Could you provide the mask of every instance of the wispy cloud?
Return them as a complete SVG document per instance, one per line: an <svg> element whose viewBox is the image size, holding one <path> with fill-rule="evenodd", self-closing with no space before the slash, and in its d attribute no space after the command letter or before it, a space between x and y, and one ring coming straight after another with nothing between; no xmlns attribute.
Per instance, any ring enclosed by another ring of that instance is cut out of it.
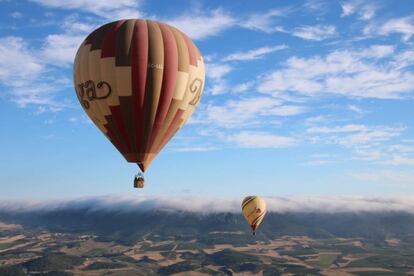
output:
<svg viewBox="0 0 414 276"><path fill-rule="evenodd" d="M338 161L338 156L334 154L331 153L327 154L317 153L319 154L313 154L309 156L308 160L301 163L301 165L310 166L321 166L334 163Z"/></svg>
<svg viewBox="0 0 414 276"><path fill-rule="evenodd" d="M388 35L393 33L397 33L402 35L402 40L406 41L410 40L410 39L414 33L414 16L411 16L407 17L395 18L388 21L381 25L377 30L377 32L381 35Z"/></svg>
<svg viewBox="0 0 414 276"><path fill-rule="evenodd" d="M321 0L306 0L303 5L303 9L304 8L309 11L318 15L322 15L327 13L329 9L329 4L328 6L329 1Z"/></svg>
<svg viewBox="0 0 414 276"><path fill-rule="evenodd" d="M200 10L192 10L175 18L167 20L167 24L168 23L176 27L181 30L192 38L196 40L218 35L227 29L236 25L237 21L235 18L228 13L220 9L216 9L214 10L208 10L204 11Z"/></svg>
<svg viewBox="0 0 414 276"><path fill-rule="evenodd" d="M223 61L245 61L258 59L262 58L266 55L272 53L276 51L282 50L287 48L287 46L283 44L284 45L278 45L271 47L265 46L267 47L262 47L244 52L237 52L229 55L224 58Z"/></svg>
<svg viewBox="0 0 414 276"><path fill-rule="evenodd" d="M362 108L355 105L352 105L352 104L348 106L348 109L353 112L357 113L358 115L362 115L366 113L366 111Z"/></svg>
<svg viewBox="0 0 414 276"><path fill-rule="evenodd" d="M173 148L173 151L180 152L202 152L215 151L219 149L218 147L212 146L201 146L197 147L183 147Z"/></svg>
<svg viewBox="0 0 414 276"><path fill-rule="evenodd" d="M406 67L411 66L414 64L414 51L410 50L407 50L394 55L394 65L396 68L397 69L402 69Z"/></svg>
<svg viewBox="0 0 414 276"><path fill-rule="evenodd" d="M249 82L242 83L237 85L233 87L232 86L232 91L238 93L242 93L247 91L253 87L254 85L254 81L247 81Z"/></svg>
<svg viewBox="0 0 414 276"><path fill-rule="evenodd" d="M243 28L270 33L279 31L283 31L280 26L275 25L275 19L281 17L287 16L292 8L286 7L288 8L277 9L273 9L268 11L264 13L256 13L251 15L246 19L239 23Z"/></svg>
<svg viewBox="0 0 414 276"><path fill-rule="evenodd" d="M399 136L404 129L402 128L392 128L386 127L388 128L377 128L379 129L372 128L346 136L342 137L336 137L334 140L338 143L343 145L351 147L360 144L366 144L370 143L371 144L386 141L388 141L397 136Z"/></svg>
<svg viewBox="0 0 414 276"><path fill-rule="evenodd" d="M414 173L405 171L379 170L373 171L368 171L353 173L350 175L355 179L363 182L370 183L382 184L400 186L409 186L414 185Z"/></svg>
<svg viewBox="0 0 414 276"><path fill-rule="evenodd" d="M369 129L364 125L349 124L349 125L340 126L334 127L312 127L307 129L307 132L312 133L338 133L355 132L366 131Z"/></svg>
<svg viewBox="0 0 414 276"><path fill-rule="evenodd" d="M401 137L406 129L404 126L371 126L360 124L331 125L332 123L326 126L321 126L321 122L325 124L329 121L322 121L320 122L311 122L306 131L309 133L309 138L312 143L336 145L349 149L353 155L352 159L362 161L373 163L379 165L410 166L414 165L414 148L411 144L402 142Z"/></svg>
<svg viewBox="0 0 414 276"><path fill-rule="evenodd" d="M317 134L324 134L325 136L321 139L327 143L331 143L338 144L351 147L356 146L362 144L382 142L391 140L391 138L398 136L406 129L402 127L389 127L383 126L371 127L364 125L349 124L349 125L340 126L314 127L308 128L306 132ZM336 135L341 134L343 135Z"/></svg>
<svg viewBox="0 0 414 276"><path fill-rule="evenodd" d="M299 27L295 29L292 33L293 36L296 36L306 40L310 40L319 41L327 39L333 37L337 35L336 28L335 26L331 25L318 25L314 26L309 26Z"/></svg>
<svg viewBox="0 0 414 276"><path fill-rule="evenodd" d="M376 6L372 3L367 3L363 1L347 1L342 3L341 4L342 12L341 17L345 17L350 16L354 14L358 15L359 19L364 20L368 20L372 19L375 15L378 8L377 6Z"/></svg>
<svg viewBox="0 0 414 276"><path fill-rule="evenodd" d="M29 48L24 40L18 37L8 37L0 39L0 82L6 89L3 93L7 94L13 102L17 103L20 107L33 106L38 108L37 113L41 113L45 111L59 111L70 106L70 102L64 101L58 102L56 98L57 93L63 88L67 88L70 84L65 77L56 78L50 75L50 69L45 65L46 60L43 59L39 52Z"/></svg>
<svg viewBox="0 0 414 276"><path fill-rule="evenodd" d="M230 100L221 105L217 105L209 104L198 116L202 117L204 123L206 123L221 127L230 128L236 128L242 126L247 126L253 124L261 124L264 117L293 116L303 113L306 109L300 106L289 105L285 105L284 102L278 99L269 97L253 97L236 100Z"/></svg>
<svg viewBox="0 0 414 276"><path fill-rule="evenodd" d="M292 146L297 143L294 138L286 136L282 136L264 132L239 132L241 133L231 135L227 137L227 140L232 143L235 143L237 146L245 148L282 148Z"/></svg>
<svg viewBox="0 0 414 276"><path fill-rule="evenodd" d="M56 34L52 35L48 35L42 49L40 54L43 58L43 60L54 66L67 66L73 63L74 58L77 50L84 38L84 35L61 34Z"/></svg>
<svg viewBox="0 0 414 276"><path fill-rule="evenodd" d="M221 94L227 92L229 90L227 82L225 78L233 69L233 67L228 64L224 63L206 63L206 76L211 82L207 88L207 91L213 95L216 95Z"/></svg>
<svg viewBox="0 0 414 276"><path fill-rule="evenodd" d="M0 38L0 80L4 85L9 86L18 87L23 85L27 82L33 80L46 69L42 66L41 62L29 49L26 42L22 38L10 36L11 37Z"/></svg>
<svg viewBox="0 0 414 276"><path fill-rule="evenodd" d="M21 107L33 106L37 108L35 114L39 114L48 111L56 112L72 106L68 99L62 99L58 93L72 86L72 82L68 78L66 72L62 71L60 67L68 68L73 63L74 57L79 46L86 35L96 27L96 23L91 23L89 19L81 21L77 15L72 15L63 19L62 33L47 35L42 43L37 47L29 47L27 42L22 38L18 37L10 37L0 38L0 81L7 88L6 93L10 95L11 100L15 102Z"/></svg>
<svg viewBox="0 0 414 276"><path fill-rule="evenodd" d="M408 97L414 86L414 75L411 70L406 70L394 62L393 56L394 48L389 45L374 45L368 48L356 50L338 50L330 53L325 56L316 56L308 58L292 57L285 62L284 68L276 70L264 77L261 84L258 88L260 92L278 94L290 92L296 92L303 95L312 96L331 93L351 97L391 99Z"/></svg>
<svg viewBox="0 0 414 276"><path fill-rule="evenodd" d="M228 85L226 78L229 73L233 71L234 67L233 68L232 62L253 60L262 58L266 55L280 50L286 49L288 47L285 45L277 45L272 47L262 47L246 51L247 52L236 52L228 55L223 58L219 61L213 61L218 59L217 57L209 56L205 59L210 62L206 62L206 77L210 79L210 83L207 87L207 91L213 95L217 95L232 91L235 92L244 92L252 86L254 82L252 81L241 84L236 86L232 88Z"/></svg>
<svg viewBox="0 0 414 276"><path fill-rule="evenodd" d="M341 16L344 17L352 15L355 11L356 9L356 5L351 2L345 2L341 4L342 12Z"/></svg>
<svg viewBox="0 0 414 276"><path fill-rule="evenodd" d="M144 16L139 10L141 0L121 0L117 1L105 0L76 0L70 1L48 0L30 0L44 6L52 8L64 9L73 10L78 10L91 13L109 20L115 20L125 18L139 18Z"/></svg>

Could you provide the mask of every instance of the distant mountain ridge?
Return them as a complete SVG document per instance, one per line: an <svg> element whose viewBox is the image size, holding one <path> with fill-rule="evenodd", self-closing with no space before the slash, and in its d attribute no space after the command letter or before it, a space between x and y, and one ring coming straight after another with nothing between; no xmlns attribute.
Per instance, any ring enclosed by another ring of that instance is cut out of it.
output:
<svg viewBox="0 0 414 276"><path fill-rule="evenodd" d="M414 240L414 215L406 212L365 212L353 213L349 212L326 214L328 213L276 213L272 212L268 213L256 237L251 236L250 229L241 214L228 212L201 214L196 212L155 210L116 210L104 209L100 210L87 207L67 207L49 210L44 209L31 211L27 210L20 212L0 210L0 221L11 223L21 224L29 228L43 228L52 232L81 233L95 234L106 240L113 240L123 244L130 245L140 240L146 235L169 237L179 239L190 240L196 237L200 242L215 243L230 241L234 244L244 244L253 240L268 240L287 235L292 236L307 236L315 238L354 237L362 237L366 239L382 241L388 238L409 239Z"/></svg>

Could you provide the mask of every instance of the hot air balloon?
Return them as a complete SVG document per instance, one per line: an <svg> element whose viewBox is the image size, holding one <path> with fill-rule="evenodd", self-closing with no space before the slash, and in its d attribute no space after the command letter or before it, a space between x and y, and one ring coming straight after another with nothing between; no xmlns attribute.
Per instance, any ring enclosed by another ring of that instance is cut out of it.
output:
<svg viewBox="0 0 414 276"><path fill-rule="evenodd" d="M253 231L253 235L255 235L256 231L263 220L264 217L266 213L266 205L265 201L261 198L257 196L248 196L243 199L241 206L242 208L242 212L245 218L251 227L252 231Z"/></svg>
<svg viewBox="0 0 414 276"><path fill-rule="evenodd" d="M180 128L186 123L198 104L204 87L205 73L203 59L198 49L187 36L176 28L160 22L149 20L130 19L112 22L102 26L89 34L80 46L77 52L74 64L74 83L78 99L84 110L93 122L118 150L128 162L136 163L144 173L155 157Z"/></svg>

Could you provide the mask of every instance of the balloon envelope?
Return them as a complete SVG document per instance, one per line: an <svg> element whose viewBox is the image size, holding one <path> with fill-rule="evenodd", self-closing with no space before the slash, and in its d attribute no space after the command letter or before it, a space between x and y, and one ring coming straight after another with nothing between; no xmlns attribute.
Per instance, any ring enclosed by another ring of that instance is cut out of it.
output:
<svg viewBox="0 0 414 276"><path fill-rule="evenodd" d="M257 196L247 196L243 201L241 205L242 207L242 212L245 218L251 227L254 234L257 229L263 220L264 217L266 213L266 205L265 201L261 198Z"/></svg>
<svg viewBox="0 0 414 276"><path fill-rule="evenodd" d="M112 22L102 26L88 35L80 46L76 55L74 66L74 83L79 101L90 118L119 151L127 161L137 163L143 172L159 152L189 118L198 104L204 87L205 73L203 59L198 49L188 37L177 29L166 24L149 20L138 20L132 19Z"/></svg>

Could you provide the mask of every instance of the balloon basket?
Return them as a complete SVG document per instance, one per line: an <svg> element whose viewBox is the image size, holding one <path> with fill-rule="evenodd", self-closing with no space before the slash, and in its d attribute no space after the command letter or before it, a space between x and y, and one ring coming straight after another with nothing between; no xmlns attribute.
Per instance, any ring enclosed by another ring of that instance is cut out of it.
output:
<svg viewBox="0 0 414 276"><path fill-rule="evenodd" d="M134 178L134 188L144 188L145 181L143 175L144 174L138 173Z"/></svg>

